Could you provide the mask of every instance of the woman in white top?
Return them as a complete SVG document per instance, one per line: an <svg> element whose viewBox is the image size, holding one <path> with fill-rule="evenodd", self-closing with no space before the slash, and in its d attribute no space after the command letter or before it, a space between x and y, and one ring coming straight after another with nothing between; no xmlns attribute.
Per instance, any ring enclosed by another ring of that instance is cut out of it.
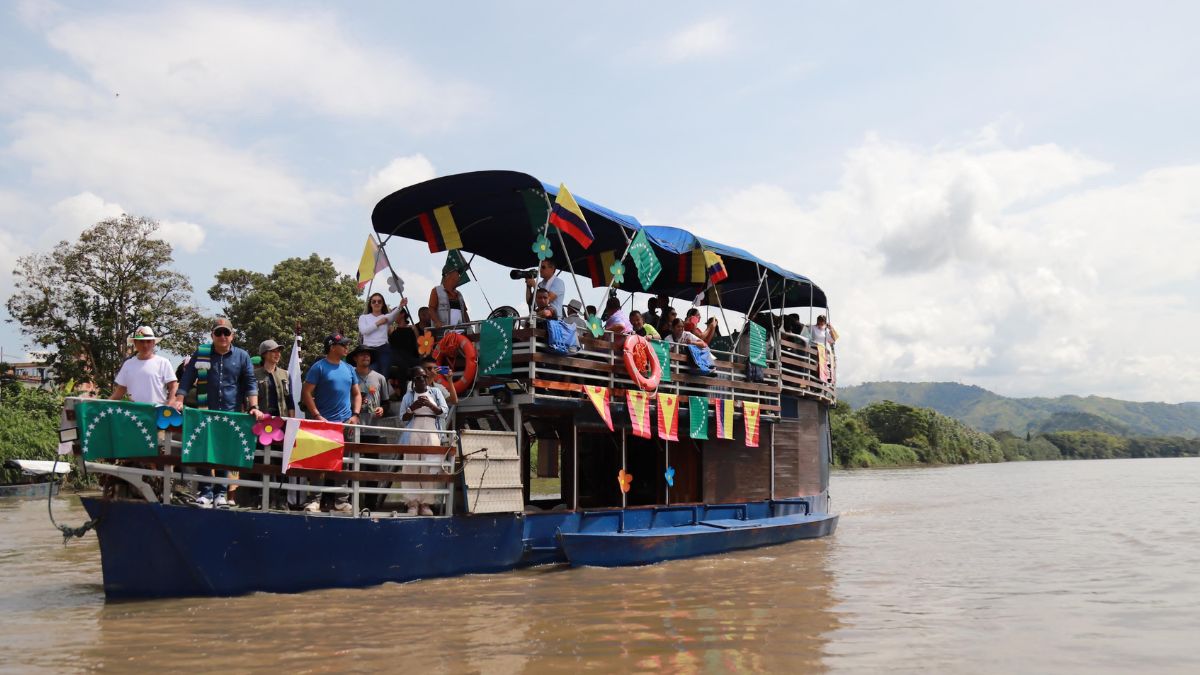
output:
<svg viewBox="0 0 1200 675"><path fill-rule="evenodd" d="M822 344L832 348L838 337L836 330L828 322L824 315L817 316L816 323L811 328L810 333L813 344Z"/></svg>
<svg viewBox="0 0 1200 675"><path fill-rule="evenodd" d="M400 306L390 312L381 293L372 293L367 302L366 312L358 318L358 326L362 345L368 347L372 351L371 369L385 376L392 361L388 339L390 327L402 311L407 302L406 298L402 299Z"/></svg>

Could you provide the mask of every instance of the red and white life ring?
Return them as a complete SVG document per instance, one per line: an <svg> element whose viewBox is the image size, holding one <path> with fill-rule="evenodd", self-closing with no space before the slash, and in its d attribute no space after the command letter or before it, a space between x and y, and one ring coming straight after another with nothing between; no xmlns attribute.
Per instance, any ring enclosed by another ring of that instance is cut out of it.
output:
<svg viewBox="0 0 1200 675"><path fill-rule="evenodd" d="M433 352L433 356L440 366L445 366L453 369L460 350L466 361L462 375L451 382L449 378L441 374L437 374L437 380L447 387L453 386L456 393L460 396L469 390L476 377L478 365L478 357L476 347L470 339L460 333L452 332L447 332L438 343Z"/></svg>
<svg viewBox="0 0 1200 675"><path fill-rule="evenodd" d="M661 378L661 367L656 351L651 346L645 337L635 334L625 336L624 349L624 361L627 372L632 380L644 391L652 391L656 390ZM644 374L648 366L649 375Z"/></svg>

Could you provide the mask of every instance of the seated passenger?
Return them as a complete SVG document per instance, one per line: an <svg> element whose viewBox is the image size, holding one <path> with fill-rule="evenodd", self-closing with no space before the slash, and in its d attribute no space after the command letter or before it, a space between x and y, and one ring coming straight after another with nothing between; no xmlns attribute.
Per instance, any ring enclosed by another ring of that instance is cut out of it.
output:
<svg viewBox="0 0 1200 675"><path fill-rule="evenodd" d="M558 314L550 298L551 293L545 288L538 288L534 295L534 305L532 309L532 315L543 320L548 320L559 319Z"/></svg>
<svg viewBox="0 0 1200 675"><path fill-rule="evenodd" d="M548 303L554 310L554 318L562 317L563 311L563 301L565 293L565 283L562 278L557 276L557 263L552 259L545 259L540 262L538 274L540 278L536 281L532 278L526 280L526 303L536 302L535 291L545 290L548 294Z"/></svg>
<svg viewBox="0 0 1200 675"><path fill-rule="evenodd" d="M625 313L621 308L621 302L615 297L610 297L607 303L604 315L605 324L604 325L605 330L613 332L617 334L629 334L634 331Z"/></svg>
<svg viewBox="0 0 1200 675"><path fill-rule="evenodd" d="M707 343L711 343L714 336L717 336L717 319L711 316L707 321L704 329L699 329L700 319L700 313L698 309L694 307L688 310L685 321L685 329Z"/></svg>
<svg viewBox="0 0 1200 675"><path fill-rule="evenodd" d="M647 300L647 310L644 314L644 322L653 326L658 324L660 320L660 316L659 309L660 305L657 297L652 297ZM631 313L631 321L632 319L632 311Z"/></svg>
<svg viewBox="0 0 1200 675"><path fill-rule="evenodd" d="M589 330L586 319L580 314L583 309L583 304L577 299L572 299L566 306L566 316L564 320L567 323L585 331Z"/></svg>
<svg viewBox="0 0 1200 675"><path fill-rule="evenodd" d="M591 305L587 305L585 311L585 317L598 316L598 313L596 307Z"/></svg>
<svg viewBox="0 0 1200 675"><path fill-rule="evenodd" d="M707 343L697 336L685 329L684 321L680 319L676 318L672 321L671 328L671 333L665 338L669 342L682 345L693 345L707 348Z"/></svg>
<svg viewBox="0 0 1200 675"><path fill-rule="evenodd" d="M661 339L659 332L651 325L644 321L642 313L635 310L629 314L629 321L634 333L650 339Z"/></svg>
<svg viewBox="0 0 1200 675"><path fill-rule="evenodd" d="M672 325L677 316L676 311L668 305L664 306L660 305L661 309L661 319L657 327L658 331L661 335L669 335L672 329Z"/></svg>
<svg viewBox="0 0 1200 675"><path fill-rule="evenodd" d="M458 288L461 279L460 272L455 268L448 264L443 270L441 283L431 290L429 302L430 318L434 327L439 328L466 323L470 321L466 302Z"/></svg>

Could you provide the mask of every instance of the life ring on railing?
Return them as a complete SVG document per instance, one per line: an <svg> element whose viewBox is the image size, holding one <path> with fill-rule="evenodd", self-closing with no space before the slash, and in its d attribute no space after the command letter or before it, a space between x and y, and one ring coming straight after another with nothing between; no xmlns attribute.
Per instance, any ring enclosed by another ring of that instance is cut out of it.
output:
<svg viewBox="0 0 1200 675"><path fill-rule="evenodd" d="M470 339L460 333L448 332L441 338L433 352L433 356L436 360L439 366L445 366L453 370L460 350L466 361L462 376L452 381L447 376L439 373L436 379L448 388L452 386L458 395L464 394L475 381L478 365L478 357L476 347Z"/></svg>
<svg viewBox="0 0 1200 675"><path fill-rule="evenodd" d="M661 379L661 366L656 352L650 345L645 337L635 334L630 334L625 337L623 357L627 372L632 380L644 391L655 391ZM644 374L648 366L650 372L648 376Z"/></svg>

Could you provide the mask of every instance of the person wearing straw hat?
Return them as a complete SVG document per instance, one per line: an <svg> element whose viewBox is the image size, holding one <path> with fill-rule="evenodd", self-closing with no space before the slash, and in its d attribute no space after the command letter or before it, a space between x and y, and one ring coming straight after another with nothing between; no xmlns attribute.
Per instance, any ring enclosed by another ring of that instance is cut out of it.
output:
<svg viewBox="0 0 1200 675"><path fill-rule="evenodd" d="M130 399L136 402L164 405L174 397L178 384L174 369L167 359L154 353L158 339L150 327L142 326L136 330L129 340L135 346L136 355L127 360L121 367L115 379L111 399L122 400L128 395Z"/></svg>

